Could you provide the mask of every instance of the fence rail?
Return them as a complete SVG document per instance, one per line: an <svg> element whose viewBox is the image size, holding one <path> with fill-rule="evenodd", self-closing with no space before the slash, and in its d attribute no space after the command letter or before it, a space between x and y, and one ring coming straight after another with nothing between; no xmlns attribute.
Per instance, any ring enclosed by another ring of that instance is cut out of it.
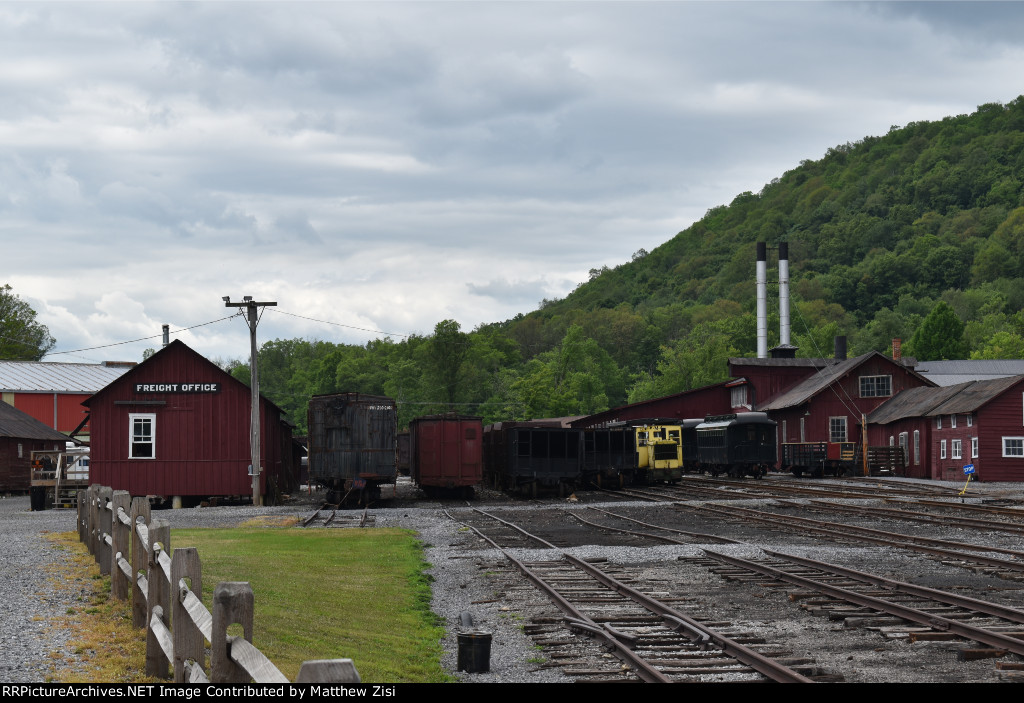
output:
<svg viewBox="0 0 1024 703"><path fill-rule="evenodd" d="M202 575L199 555L195 548L171 549L170 526L166 520L152 519L148 499L94 484L78 494L78 536L97 560L101 574L111 576L111 596L120 600L131 600L133 625L146 631L146 675L166 679L173 677L174 683L288 683L288 678L252 644L254 605L253 590L248 582L222 582L214 588L212 614L202 602ZM313 660L303 663L295 683L361 683L358 673L351 659ZM240 624L242 636L228 636L228 628ZM206 666L206 643L209 643L209 667Z"/></svg>

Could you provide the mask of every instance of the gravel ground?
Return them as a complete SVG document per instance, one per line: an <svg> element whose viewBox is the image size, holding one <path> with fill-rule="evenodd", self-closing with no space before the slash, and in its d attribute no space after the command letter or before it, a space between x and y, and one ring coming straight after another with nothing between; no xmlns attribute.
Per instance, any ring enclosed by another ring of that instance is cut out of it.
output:
<svg viewBox="0 0 1024 703"><path fill-rule="evenodd" d="M536 647L518 626L527 610L547 606L528 591L509 590L509 575L480 568L480 563L501 562L500 556L442 513L446 507L457 515L466 502L427 500L405 479L400 482L390 508L369 510L378 527L400 527L415 530L423 541L434 582L433 610L447 623L443 664L459 680L482 683L570 681L556 668L541 667ZM29 512L28 497L0 499L0 529L6 538L0 543L0 559L4 565L4 590L0 591L0 680L15 682L41 681L50 669L49 657L66 645L66 631L54 623L77 603L81 590L74 584L55 585L54 573L61 568L64 556L42 537L44 532L74 530L74 514L70 511ZM847 680L872 681L967 681L994 680L991 662L971 665L956 663L949 644L917 646L915 651L882 641L876 633L857 634L857 644L828 650L827 643L839 641L835 626L803 614L783 596L753 589L747 596L705 569L689 569L690 587L701 593L729 590L728 600L715 605L749 620L749 626L781 637L791 633L797 652L806 652L834 670L851 672ZM229 527L259 516L308 516L323 497L302 495L280 507L228 506L159 511L153 515L166 520L174 527ZM582 558L601 555L623 564L648 564L655 579L682 573L679 558L698 554L698 545L643 547L582 546L567 550ZM463 630L462 615L470 612L475 629L491 634L490 672L471 674L457 671L458 632ZM793 551L829 561L860 563L884 571L890 557L878 549L811 546L812 541L793 540ZM509 520L534 511L540 520L561 512L548 509L556 504L566 508L567 503L525 504L486 491L474 504L487 503L491 508L510 510ZM936 562L924 561L918 568L925 578L931 569L939 579L942 569ZM521 550L518 556L535 559L552 557L542 550ZM1021 495L1017 487L1003 485L997 490L1003 495ZM750 551L749 547L712 546L719 551ZM920 667L913 662L923 648L941 656L925 654ZM523 593L518 602L509 593ZM760 501L744 501L744 505L754 506Z"/></svg>

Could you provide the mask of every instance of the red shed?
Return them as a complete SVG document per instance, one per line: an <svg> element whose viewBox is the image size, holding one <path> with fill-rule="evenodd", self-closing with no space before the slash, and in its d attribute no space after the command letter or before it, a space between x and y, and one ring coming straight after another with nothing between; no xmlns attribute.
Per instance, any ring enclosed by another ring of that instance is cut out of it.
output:
<svg viewBox="0 0 1024 703"><path fill-rule="evenodd" d="M869 435L873 441L891 437L893 442L908 447L908 465L917 469L915 475L937 479L962 480L964 465L972 464L978 477L988 481L1024 481L1024 375L904 392L881 406L869 416ZM917 439L921 446L921 469L917 468Z"/></svg>
<svg viewBox="0 0 1024 703"><path fill-rule="evenodd" d="M248 387L177 339L86 400L92 427L91 458L91 481L116 489L127 490L134 496L252 496L251 478L248 473L251 457L249 434L251 393ZM290 426L277 406L261 397L261 456L265 466L261 478L261 493L269 499L293 487L298 467L294 467Z"/></svg>

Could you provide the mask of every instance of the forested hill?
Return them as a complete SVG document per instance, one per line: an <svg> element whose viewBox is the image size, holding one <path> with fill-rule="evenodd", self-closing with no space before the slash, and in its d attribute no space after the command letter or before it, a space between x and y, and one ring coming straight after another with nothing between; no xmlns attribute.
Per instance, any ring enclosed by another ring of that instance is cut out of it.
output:
<svg viewBox="0 0 1024 703"><path fill-rule="evenodd" d="M1024 96L1006 105L986 104L972 114L892 128L888 134L838 146L816 161L805 161L756 193L742 193L652 252L638 251L630 261L612 269L597 269L566 299L542 302L540 310L466 334L450 321L441 322L431 337L377 341L360 348L305 340L274 340L261 349L261 387L303 425L306 399L313 392L352 391L387 394L400 400L403 419L449 407L492 420L591 413L622 403L675 392L725 378L727 356L752 355L756 349L753 277L756 241L789 242L793 336L802 356L831 355L834 334L847 334L851 354L888 350L894 336L905 340L904 353L922 358L1022 358L1024 351L1024 103ZM777 305L768 329L777 342Z"/></svg>

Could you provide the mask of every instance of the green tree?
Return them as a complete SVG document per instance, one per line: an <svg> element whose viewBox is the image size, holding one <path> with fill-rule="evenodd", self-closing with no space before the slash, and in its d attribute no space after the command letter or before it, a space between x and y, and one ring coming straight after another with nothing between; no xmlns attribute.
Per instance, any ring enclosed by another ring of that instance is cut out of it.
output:
<svg viewBox="0 0 1024 703"><path fill-rule="evenodd" d="M440 380L447 403L453 408L458 393L461 369L468 353L470 344L467 335L461 331L461 327L459 323L453 320L445 320L437 323L429 345L430 360L434 370Z"/></svg>
<svg viewBox="0 0 1024 703"><path fill-rule="evenodd" d="M967 350L963 338L965 325L945 301L939 301L917 329L908 345L907 354L923 360L941 360L962 359L967 356Z"/></svg>
<svg viewBox="0 0 1024 703"><path fill-rule="evenodd" d="M0 290L0 359L13 360L39 361L55 346L56 340L51 336L47 327L37 322L35 310L14 293L10 285L6 283Z"/></svg>

